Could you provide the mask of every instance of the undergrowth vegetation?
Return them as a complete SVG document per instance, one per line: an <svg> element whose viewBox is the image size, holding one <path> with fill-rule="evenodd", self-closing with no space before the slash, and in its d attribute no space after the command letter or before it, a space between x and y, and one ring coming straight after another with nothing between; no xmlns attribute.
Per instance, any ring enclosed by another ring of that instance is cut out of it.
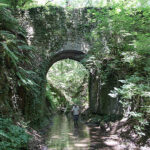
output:
<svg viewBox="0 0 150 150"><path fill-rule="evenodd" d="M3 150L12 150L27 149L28 145L27 146L30 136L26 133L25 128L24 126L24 128L14 124L12 120L9 118L0 118L0 149Z"/></svg>
<svg viewBox="0 0 150 150"><path fill-rule="evenodd" d="M119 98L124 110L124 115L132 120L132 124L140 137L145 136L147 130L145 129L149 126L150 106L150 60L149 41L150 37L149 30L150 32L149 26L150 10L149 6L142 5L137 6L137 3L128 1L121 1L123 2L116 3L98 11L94 10L89 12L95 17L90 21L99 23L97 26L88 37L94 43L92 51L90 53L96 57L93 64L97 64L96 67L98 68L101 81L105 84L109 78L111 74L116 77L116 82L118 82L119 87L114 87L114 89L109 95L114 98Z"/></svg>
<svg viewBox="0 0 150 150"><path fill-rule="evenodd" d="M12 150L27 149L27 144L29 140L29 136L26 133L24 128L20 126L15 125L22 116L28 114L24 108L25 104L25 93L30 90L31 92L36 85L35 82L31 79L31 75L35 73L27 68L31 65L30 59L32 58L32 54L33 48L27 44L26 39L26 34L24 29L20 27L19 23L8 8L0 7L0 116L1 114L0 123L0 150Z"/></svg>

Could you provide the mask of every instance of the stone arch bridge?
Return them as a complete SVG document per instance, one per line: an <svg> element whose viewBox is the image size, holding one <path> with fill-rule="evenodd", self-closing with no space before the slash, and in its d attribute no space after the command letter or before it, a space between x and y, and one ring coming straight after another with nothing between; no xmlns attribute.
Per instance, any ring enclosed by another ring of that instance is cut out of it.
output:
<svg viewBox="0 0 150 150"><path fill-rule="evenodd" d="M35 64L35 68L38 68L39 72L39 76L43 77L43 81L40 83L41 87L41 93L38 97L42 99L44 96L43 92L45 87L46 81L46 75L50 67L56 62L60 60L69 58L70 59L76 60L80 62L87 56L92 47L92 41L86 39L85 35L90 33L95 28L96 24L90 24L89 19L88 10L94 8L75 9L77 10L67 11L62 8L52 7L47 8L41 7L31 9L27 11L19 12L17 17L20 18L20 23L26 30L28 37L28 43L34 45L37 50L36 59L31 61ZM121 108L119 105L118 99L113 99L108 96L108 94L113 87L116 81L111 80L105 85L101 85L101 80L97 77L96 70L94 73L90 73L89 82L89 103L91 112L100 114L105 115L115 114L119 114Z"/></svg>

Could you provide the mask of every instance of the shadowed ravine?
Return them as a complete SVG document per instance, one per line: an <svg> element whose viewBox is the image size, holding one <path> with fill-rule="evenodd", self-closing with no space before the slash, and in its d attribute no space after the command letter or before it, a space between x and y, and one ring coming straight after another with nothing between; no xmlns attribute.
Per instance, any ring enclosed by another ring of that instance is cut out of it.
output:
<svg viewBox="0 0 150 150"><path fill-rule="evenodd" d="M128 148L123 144L121 144L121 142L117 136L115 135L108 135L102 131L101 131L99 127L90 126L90 127L86 125L81 121L79 121L79 128L74 128L72 119L70 118L72 117L67 117L64 115L56 115L53 119L53 123L51 128L48 134L47 143L48 150L124 150Z"/></svg>

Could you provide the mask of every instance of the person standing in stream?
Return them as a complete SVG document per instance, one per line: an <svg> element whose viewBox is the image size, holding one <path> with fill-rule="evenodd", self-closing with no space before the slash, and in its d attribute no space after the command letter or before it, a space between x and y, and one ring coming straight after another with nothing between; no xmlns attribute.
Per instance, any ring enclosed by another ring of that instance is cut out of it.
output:
<svg viewBox="0 0 150 150"><path fill-rule="evenodd" d="M74 126L77 127L78 127L78 120L80 112L79 106L76 104L75 104L72 109L73 116L74 122Z"/></svg>

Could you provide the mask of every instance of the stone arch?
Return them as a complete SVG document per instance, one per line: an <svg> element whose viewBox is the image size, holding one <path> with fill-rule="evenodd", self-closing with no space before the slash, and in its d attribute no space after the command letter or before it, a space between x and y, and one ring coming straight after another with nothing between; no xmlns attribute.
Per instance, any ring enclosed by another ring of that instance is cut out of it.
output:
<svg viewBox="0 0 150 150"><path fill-rule="evenodd" d="M52 55L50 59L50 62L48 67L50 68L54 63L60 60L66 59L70 58L69 59L75 60L79 62L81 62L81 60L83 60L86 55L83 51L75 50L64 50L57 52Z"/></svg>
<svg viewBox="0 0 150 150"><path fill-rule="evenodd" d="M48 71L52 65L58 61L65 59L71 59L79 62L85 66L85 68L86 68L85 64L83 64L82 60L88 55L82 51L76 50L61 50L63 51L59 51L55 53L51 56L49 66L48 64L47 73ZM96 93L98 89L93 88L95 89L92 88L95 86L97 86L97 82L98 84L97 80L93 80L97 78L95 78L95 73L94 75L90 73L90 70L89 72L89 86L88 84L89 92L89 103L91 110L92 111L96 112L96 110L93 104L94 104L98 97L96 96L95 98L95 94L94 90L96 90Z"/></svg>

